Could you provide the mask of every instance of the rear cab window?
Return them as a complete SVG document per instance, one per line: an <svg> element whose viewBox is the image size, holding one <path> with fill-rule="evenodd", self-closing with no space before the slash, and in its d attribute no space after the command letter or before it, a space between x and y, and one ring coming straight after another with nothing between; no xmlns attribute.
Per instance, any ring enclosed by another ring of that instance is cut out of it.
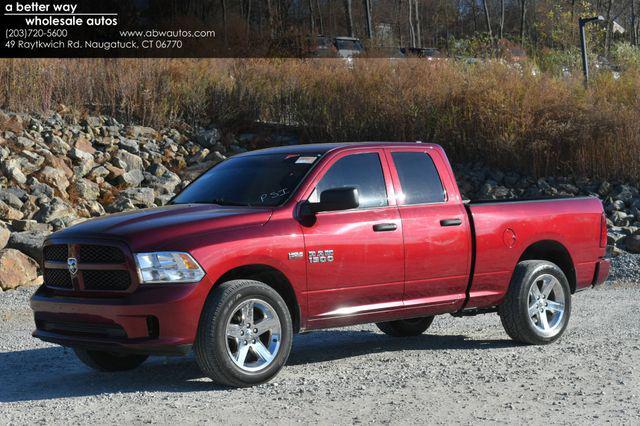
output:
<svg viewBox="0 0 640 426"><path fill-rule="evenodd" d="M442 203L446 201L446 193L434 161L428 153L421 151L399 151L390 153L398 175L401 187L401 192L397 195L402 205L409 205Z"/></svg>

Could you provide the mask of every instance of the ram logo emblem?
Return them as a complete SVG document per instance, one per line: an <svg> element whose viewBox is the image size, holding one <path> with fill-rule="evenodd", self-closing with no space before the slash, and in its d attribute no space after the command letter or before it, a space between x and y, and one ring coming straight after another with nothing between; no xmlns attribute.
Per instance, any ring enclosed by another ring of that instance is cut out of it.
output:
<svg viewBox="0 0 640 426"><path fill-rule="evenodd" d="M76 258L68 258L67 262L68 270L72 277L76 275L78 271L78 263Z"/></svg>

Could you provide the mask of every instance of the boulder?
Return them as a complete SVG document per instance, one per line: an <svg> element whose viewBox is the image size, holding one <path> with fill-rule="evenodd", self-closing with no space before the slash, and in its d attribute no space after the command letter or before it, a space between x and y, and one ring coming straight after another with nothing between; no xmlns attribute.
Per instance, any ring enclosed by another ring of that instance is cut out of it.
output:
<svg viewBox="0 0 640 426"><path fill-rule="evenodd" d="M195 141L200 145L204 147L214 147L221 139L221 132L216 128L210 128L208 129L204 129L199 132L195 135Z"/></svg>
<svg viewBox="0 0 640 426"><path fill-rule="evenodd" d="M143 166L143 160L139 156L124 150L119 150L115 157L117 159L122 163L119 165L113 164L117 166L122 166L127 171L134 170L138 170L142 171L144 167Z"/></svg>
<svg viewBox="0 0 640 426"><path fill-rule="evenodd" d="M134 138L138 138L142 137L149 138L153 138L157 136L157 131L153 128L141 126L131 126L127 128L127 133Z"/></svg>
<svg viewBox="0 0 640 426"><path fill-rule="evenodd" d="M88 140L83 137L79 137L76 141L74 147L79 150L87 153L93 156L96 152L96 150Z"/></svg>
<svg viewBox="0 0 640 426"><path fill-rule="evenodd" d="M139 186L144 180L144 176L142 170L135 169L124 173L117 178L117 183L123 186L128 188L135 187Z"/></svg>
<svg viewBox="0 0 640 426"><path fill-rule="evenodd" d="M7 243L9 240L11 233L7 227L1 222L0 223L0 249L4 249L6 247Z"/></svg>
<svg viewBox="0 0 640 426"><path fill-rule="evenodd" d="M12 228L14 232L27 231L36 231L49 232L49 226L44 223L39 223L34 220L15 220L10 223Z"/></svg>
<svg viewBox="0 0 640 426"><path fill-rule="evenodd" d="M42 223L48 223L52 222L56 219L61 219L65 224L76 218L76 214L73 208L58 197L54 197L50 203L41 207L34 215L33 219Z"/></svg>
<svg viewBox="0 0 640 426"><path fill-rule="evenodd" d="M167 170L163 175L159 177L149 173L145 173L144 187L145 186L153 188L156 193L160 195L165 194L171 194L175 192L175 188L182 182L178 175Z"/></svg>
<svg viewBox="0 0 640 426"><path fill-rule="evenodd" d="M155 195L153 189L149 188L131 188L120 192L116 200L107 209L108 212L116 212L134 209L135 208L142 208L155 207Z"/></svg>
<svg viewBox="0 0 640 426"><path fill-rule="evenodd" d="M0 189L0 201L2 201L9 206L18 210L22 208L23 204L22 200L13 192L7 189Z"/></svg>
<svg viewBox="0 0 640 426"><path fill-rule="evenodd" d="M45 166L41 171L39 177L41 182L43 182L49 185L58 191L62 195L66 195L66 190L69 186L70 183L65 174L62 170L49 166Z"/></svg>
<svg viewBox="0 0 640 426"><path fill-rule="evenodd" d="M20 286L38 284L38 266L37 262L19 251L14 249L4 249L0 251L0 288L3 290L13 289Z"/></svg>
<svg viewBox="0 0 640 426"><path fill-rule="evenodd" d="M138 142L134 140L130 139L122 139L120 142L120 147L125 150L131 153L135 154L139 154L140 152L140 148Z"/></svg>
<svg viewBox="0 0 640 426"><path fill-rule="evenodd" d="M47 145L51 152L57 155L61 155L66 156L69 151L71 150L71 146L64 141L63 139L58 136L54 135L49 135L49 137L45 137L45 142L47 142Z"/></svg>
<svg viewBox="0 0 640 426"><path fill-rule="evenodd" d="M20 116L14 114L10 115L0 112L0 130L4 130L12 132L16 134L20 134L24 130L25 124L23 120Z"/></svg>
<svg viewBox="0 0 640 426"><path fill-rule="evenodd" d="M18 250L26 254L37 261L42 262L42 248L44 241L50 232L46 232L33 230L31 231L15 232L11 234L7 246L9 248Z"/></svg>
<svg viewBox="0 0 640 426"><path fill-rule="evenodd" d="M2 166L2 170L5 175L17 183L22 184L26 183L26 177L23 171L22 171L20 162L17 159L13 158L3 162Z"/></svg>
<svg viewBox="0 0 640 426"><path fill-rule="evenodd" d="M100 194L100 190L98 184L95 183L88 179L82 178L77 180L74 184L74 189L77 196L82 200L93 201L97 199Z"/></svg>
<svg viewBox="0 0 640 426"><path fill-rule="evenodd" d="M20 211L8 205L4 202L0 200L0 220L8 221L22 219L24 214Z"/></svg>
<svg viewBox="0 0 640 426"><path fill-rule="evenodd" d="M624 241L626 250L632 253L636 254L640 254L640 235L632 235L627 237Z"/></svg>

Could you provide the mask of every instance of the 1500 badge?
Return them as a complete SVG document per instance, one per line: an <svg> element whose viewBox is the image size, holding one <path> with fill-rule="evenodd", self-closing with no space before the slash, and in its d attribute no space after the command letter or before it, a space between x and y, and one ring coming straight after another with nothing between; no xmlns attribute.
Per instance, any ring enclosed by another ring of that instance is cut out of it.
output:
<svg viewBox="0 0 640 426"><path fill-rule="evenodd" d="M308 258L310 263L319 263L334 262L334 250L329 250L308 251Z"/></svg>

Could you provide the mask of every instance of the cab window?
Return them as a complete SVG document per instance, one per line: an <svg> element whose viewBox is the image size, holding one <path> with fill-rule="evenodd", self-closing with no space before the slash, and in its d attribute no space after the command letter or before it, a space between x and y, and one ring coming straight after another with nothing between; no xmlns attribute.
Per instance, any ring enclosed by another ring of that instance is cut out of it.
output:
<svg viewBox="0 0 640 426"><path fill-rule="evenodd" d="M404 198L404 205L409 205L445 202L445 192L436 167L431 157L426 152L393 152L392 156L400 181Z"/></svg>
<svg viewBox="0 0 640 426"><path fill-rule="evenodd" d="M321 192L326 190L347 187L354 187L358 189L360 204L359 209L383 207L388 205L388 200L385 182L379 155L376 153L362 153L349 155L337 160L325 174L316 187L309 199L312 203L319 202L319 197Z"/></svg>

